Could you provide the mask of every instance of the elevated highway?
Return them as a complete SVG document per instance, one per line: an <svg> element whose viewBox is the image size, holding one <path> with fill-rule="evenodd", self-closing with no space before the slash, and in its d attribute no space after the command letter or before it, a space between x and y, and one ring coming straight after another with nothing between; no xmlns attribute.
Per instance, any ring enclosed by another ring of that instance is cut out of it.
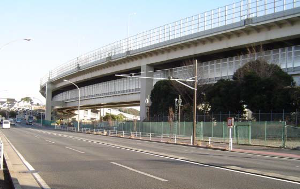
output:
<svg viewBox="0 0 300 189"><path fill-rule="evenodd" d="M122 74L135 73L142 76L166 78L171 75L180 78L190 78L192 68L185 63L194 58L198 60L199 78L202 82L215 82L222 78L230 78L236 70L249 60L263 58L272 63L277 64L294 77L299 84L300 56L300 0L244 0L243 1L202 13L129 37L78 57L49 72L46 76L41 79L40 91L46 98L46 119L50 121L52 108L75 109L78 103L78 94L75 88L64 80L66 79L75 83L79 86L81 91L83 108L141 105L141 119L146 118L146 109L145 100L150 93L156 80L149 79L123 78L116 77L115 74ZM265 50L248 54L247 49L258 46Z"/></svg>

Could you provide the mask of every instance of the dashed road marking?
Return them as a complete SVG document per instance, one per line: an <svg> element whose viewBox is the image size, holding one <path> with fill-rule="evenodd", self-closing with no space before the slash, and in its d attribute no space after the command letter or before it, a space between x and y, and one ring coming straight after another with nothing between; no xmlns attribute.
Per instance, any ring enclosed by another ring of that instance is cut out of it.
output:
<svg viewBox="0 0 300 189"><path fill-rule="evenodd" d="M65 147L65 148L75 151L79 153L84 154L85 152L80 151L69 147Z"/></svg>
<svg viewBox="0 0 300 189"><path fill-rule="evenodd" d="M165 182L169 180L167 180L156 176L140 171L137 170L124 165L119 164L115 162L110 162L113 164L127 169L134 172L147 176L155 179L161 181Z"/></svg>

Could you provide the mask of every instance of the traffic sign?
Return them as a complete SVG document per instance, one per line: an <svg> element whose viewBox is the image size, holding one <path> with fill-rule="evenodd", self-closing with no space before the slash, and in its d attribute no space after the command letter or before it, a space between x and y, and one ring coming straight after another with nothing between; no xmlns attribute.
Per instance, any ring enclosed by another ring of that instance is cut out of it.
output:
<svg viewBox="0 0 300 189"><path fill-rule="evenodd" d="M232 117L228 117L227 120L227 126L229 127L233 127L234 125L234 118Z"/></svg>

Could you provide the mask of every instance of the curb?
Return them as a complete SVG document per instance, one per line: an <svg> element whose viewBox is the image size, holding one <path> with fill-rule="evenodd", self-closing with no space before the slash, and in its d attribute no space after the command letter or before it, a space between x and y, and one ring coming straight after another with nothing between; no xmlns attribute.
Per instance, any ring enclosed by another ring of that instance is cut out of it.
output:
<svg viewBox="0 0 300 189"><path fill-rule="evenodd" d="M9 175L10 180L14 189L22 189L21 185L19 183L18 179L17 179L13 170L12 165L8 156L5 150L4 153L4 160L7 166L7 168Z"/></svg>
<svg viewBox="0 0 300 189"><path fill-rule="evenodd" d="M9 141L4 134L4 133L0 132L0 133L2 137L2 141L4 144L4 159L6 163L7 167L7 168L11 182L14 189L20 189L25 188L23 189L32 188L37 188L35 189L41 188L34 176L23 161L21 157L19 157L19 155L15 150L11 143Z"/></svg>

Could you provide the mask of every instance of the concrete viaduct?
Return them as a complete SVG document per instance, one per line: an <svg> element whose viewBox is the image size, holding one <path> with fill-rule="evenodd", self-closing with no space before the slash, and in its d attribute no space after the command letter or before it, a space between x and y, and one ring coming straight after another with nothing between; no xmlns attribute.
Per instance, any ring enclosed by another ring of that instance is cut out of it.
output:
<svg viewBox="0 0 300 189"><path fill-rule="evenodd" d="M66 79L77 84L80 88L81 96L81 108L89 109L105 107L116 107L140 105L140 116L142 121L146 116L146 107L145 100L151 92L156 80L150 79L116 77L115 74L127 74L134 73L142 76L166 78L170 76L189 79L192 67L186 65L186 61L193 59L198 59L198 78L203 82L212 83L222 78L230 78L237 69L250 60L263 58L274 64L278 64L285 71L294 76L296 83L300 84L300 0L244 0L239 2L202 13L138 34L103 47L78 57L52 70L41 79L40 88L41 94L46 97L46 120L51 120L51 112L54 107L63 110L76 110L78 103L78 90L72 85L64 80ZM260 46L265 51L248 53L247 49Z"/></svg>

